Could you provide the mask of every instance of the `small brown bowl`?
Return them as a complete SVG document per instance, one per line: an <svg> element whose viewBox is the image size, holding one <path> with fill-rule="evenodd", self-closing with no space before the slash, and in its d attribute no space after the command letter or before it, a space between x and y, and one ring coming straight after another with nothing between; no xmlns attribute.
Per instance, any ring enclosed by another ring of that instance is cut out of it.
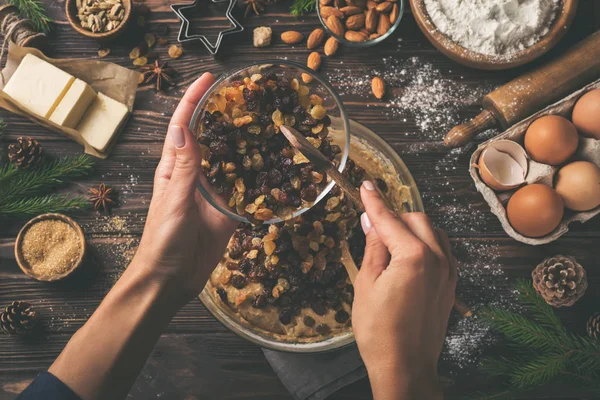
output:
<svg viewBox="0 0 600 400"><path fill-rule="evenodd" d="M543 55L556 45L568 30L573 21L577 10L578 0L563 0L548 33L533 45L509 56L493 56L475 52L459 45L438 30L431 20L425 6L424 0L411 0L411 7L414 17L420 29L429 40L438 50L451 59L461 64L474 68L486 70L502 70L516 67L530 62Z"/></svg>
<svg viewBox="0 0 600 400"><path fill-rule="evenodd" d="M52 213L47 213L35 217L25 224L18 234L15 245L15 257L20 268L26 275L39 281L49 282L61 280L73 273L81 265L86 253L86 243L83 231L79 224L65 215ZM22 244L24 236L28 229L36 223L45 220L58 220L67 223L75 230L79 238L81 248L81 252L76 262L71 269L61 274L48 277L35 274L25 259L22 253Z"/></svg>
<svg viewBox="0 0 600 400"><path fill-rule="evenodd" d="M125 11L124 18L118 27L108 32L99 33L95 33L82 27L77 16L78 14L76 0L66 0L65 5L66 15L69 22L73 29L82 35L91 38L101 41L109 41L117 37L124 32L126 26L132 18L132 4L131 0L122 0L122 4Z"/></svg>

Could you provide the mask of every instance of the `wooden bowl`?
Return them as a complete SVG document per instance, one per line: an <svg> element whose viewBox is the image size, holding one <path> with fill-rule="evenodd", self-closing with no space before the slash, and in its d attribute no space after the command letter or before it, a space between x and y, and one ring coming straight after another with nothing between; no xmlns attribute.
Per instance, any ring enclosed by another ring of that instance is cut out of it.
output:
<svg viewBox="0 0 600 400"><path fill-rule="evenodd" d="M424 34L437 49L445 55L458 63L474 68L488 70L502 70L516 67L530 62L544 54L557 44L567 31L572 23L576 13L578 0L563 0L548 33L533 45L509 56L493 56L474 52L459 45L450 38L438 31L429 16L425 6L424 0L411 0L411 7L415 20Z"/></svg>
<svg viewBox="0 0 600 400"><path fill-rule="evenodd" d="M71 274L81 265L86 253L86 243L84 234L79 224L65 215L52 213L47 213L35 217L25 224L18 234L15 245L15 258L20 268L26 275L39 281L51 282L60 280L65 278ZM76 262L71 269L61 274L48 277L49 276L41 276L33 272L30 266L25 259L22 253L22 243L26 232L32 225L43 220L59 220L68 224L75 230L79 238L81 250L81 252Z"/></svg>
<svg viewBox="0 0 600 400"><path fill-rule="evenodd" d="M76 0L66 0L65 5L66 15L69 22L73 29L82 35L91 38L101 41L109 41L117 37L124 32L126 26L132 18L132 4L131 0L122 0L122 4L125 11L123 20L117 28L107 32L99 33L95 33L82 27L77 16L77 7Z"/></svg>

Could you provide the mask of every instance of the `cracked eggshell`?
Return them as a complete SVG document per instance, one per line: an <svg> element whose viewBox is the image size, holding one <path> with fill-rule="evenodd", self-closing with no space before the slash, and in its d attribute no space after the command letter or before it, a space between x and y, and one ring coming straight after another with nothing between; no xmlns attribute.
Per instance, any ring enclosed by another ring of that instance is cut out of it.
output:
<svg viewBox="0 0 600 400"><path fill-rule="evenodd" d="M504 191L516 188L523 184L527 175L529 163L525 150L516 142L509 140L498 140L489 144L482 152L478 163L478 167L481 179L490 187L498 191Z"/></svg>

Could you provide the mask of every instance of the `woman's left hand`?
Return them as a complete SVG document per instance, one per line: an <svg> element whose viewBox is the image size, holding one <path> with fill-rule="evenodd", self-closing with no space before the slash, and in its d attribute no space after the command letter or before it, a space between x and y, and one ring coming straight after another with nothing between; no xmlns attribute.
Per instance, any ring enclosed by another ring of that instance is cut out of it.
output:
<svg viewBox="0 0 600 400"><path fill-rule="evenodd" d="M193 113L201 98L215 79L210 73L204 73L185 93L170 122L164 145L162 157L155 174L153 195L144 231L138 251L132 263L142 268L162 284L173 285L181 295L181 306L200 292L209 278L211 272L222 257L229 239L238 223L226 217L208 203L197 190L197 181L202 170L200 149L196 140L188 128Z"/></svg>

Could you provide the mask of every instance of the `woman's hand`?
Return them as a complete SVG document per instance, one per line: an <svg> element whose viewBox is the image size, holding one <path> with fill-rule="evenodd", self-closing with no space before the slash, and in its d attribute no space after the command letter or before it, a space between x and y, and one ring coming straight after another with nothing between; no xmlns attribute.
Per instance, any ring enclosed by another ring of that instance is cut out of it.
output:
<svg viewBox="0 0 600 400"><path fill-rule="evenodd" d="M138 251L132 264L144 268L162 284L169 284L177 288L177 293L181 294L180 303L184 304L200 292L209 278L211 272L221 258L237 223L226 217L206 202L196 188L198 178L201 171L201 158L200 149L195 138L188 129L192 115L201 98L215 79L210 73L206 73L190 86L173 115L168 130L163 149L162 157L155 174L153 195L144 231Z"/></svg>
<svg viewBox="0 0 600 400"><path fill-rule="evenodd" d="M456 264L451 252L448 238L444 232L433 227L428 217L421 213L402 214L398 217L388 210L370 182L365 182L360 191L367 212L360 218L367 238L364 260L355 283L355 298L352 315L353 327L359 349L368 371L375 399L423 399L442 398L437 379L437 362L442 349L450 313L453 306L457 275Z"/></svg>

